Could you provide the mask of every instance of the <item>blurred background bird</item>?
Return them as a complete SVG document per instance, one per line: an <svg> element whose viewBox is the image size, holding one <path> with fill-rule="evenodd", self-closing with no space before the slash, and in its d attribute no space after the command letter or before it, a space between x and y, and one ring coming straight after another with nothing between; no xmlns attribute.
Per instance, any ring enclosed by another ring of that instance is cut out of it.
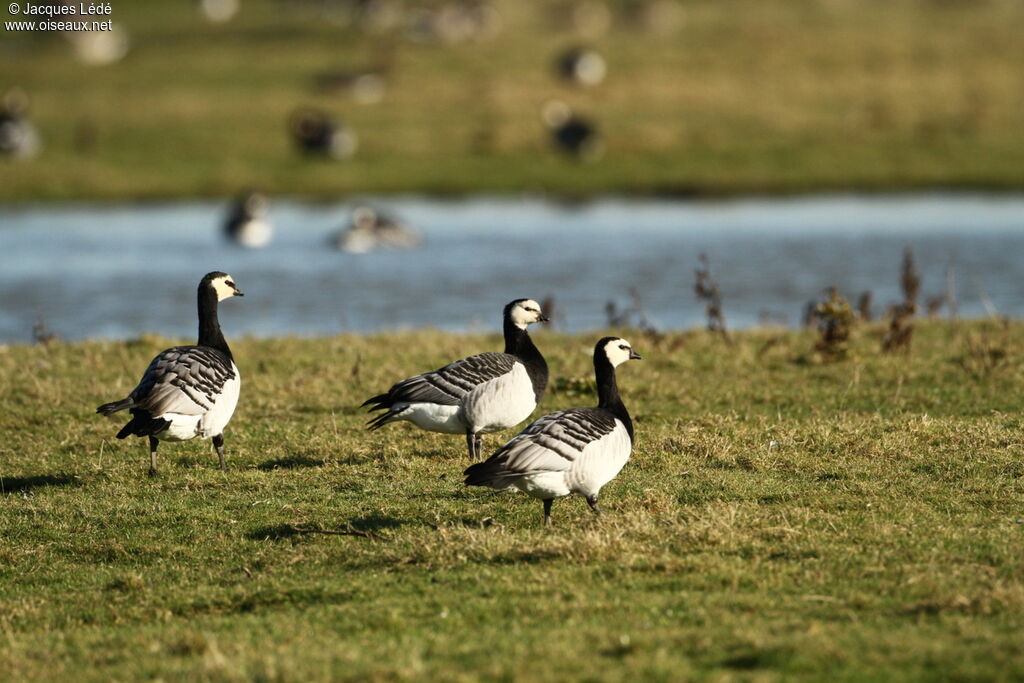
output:
<svg viewBox="0 0 1024 683"><path fill-rule="evenodd" d="M198 0L197 4L200 12L207 21L214 24L218 24L228 22L236 16L241 8L241 0Z"/></svg>
<svg viewBox="0 0 1024 683"><path fill-rule="evenodd" d="M41 146L40 138L36 127L28 116L29 102L28 95L20 88L12 88L5 93L0 108L0 153L9 158L16 159L29 159L37 155Z"/></svg>
<svg viewBox="0 0 1024 683"><path fill-rule="evenodd" d="M358 146L358 138L353 130L341 123L337 122L324 112L318 109L305 108L294 111L289 119L289 127L293 140L299 149L306 154L340 160L351 158L355 153Z"/></svg>
<svg viewBox="0 0 1024 683"><path fill-rule="evenodd" d="M350 224L333 238L334 244L340 249L349 253L366 253L378 250L407 249L419 246L422 242L422 236L418 231L390 216L383 214L371 207L363 205L353 209Z"/></svg>
<svg viewBox="0 0 1024 683"><path fill-rule="evenodd" d="M270 243L273 235L273 228L268 215L269 202L266 196L260 192L250 191L237 198L232 205L224 225L224 231L227 238L240 246L251 248L261 248Z"/></svg>
<svg viewBox="0 0 1024 683"><path fill-rule="evenodd" d="M604 81L607 71L607 65L605 59L595 50L584 47L572 47L560 54L556 62L556 71L563 80L573 85L586 86L596 86Z"/></svg>
<svg viewBox="0 0 1024 683"><path fill-rule="evenodd" d="M92 66L105 66L119 62L128 54L131 43L129 33L123 24L113 22L108 30L70 31L63 34L71 45L74 56L80 63Z"/></svg>
<svg viewBox="0 0 1024 683"><path fill-rule="evenodd" d="M550 133L552 142L558 150L580 161L593 162L600 160L604 154L604 144L595 125L588 120L575 114L566 102L553 100L546 103L542 110L542 118Z"/></svg>

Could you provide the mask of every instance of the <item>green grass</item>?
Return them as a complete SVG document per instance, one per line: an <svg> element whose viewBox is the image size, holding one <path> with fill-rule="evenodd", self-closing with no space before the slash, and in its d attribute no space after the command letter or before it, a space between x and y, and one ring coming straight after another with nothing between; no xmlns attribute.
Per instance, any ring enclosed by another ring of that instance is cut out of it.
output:
<svg viewBox="0 0 1024 683"><path fill-rule="evenodd" d="M45 151L35 161L0 164L0 200L110 199L224 195L254 184L274 193L329 197L353 193L427 192L438 193L543 191L571 195L618 193L713 194L952 187L1020 190L1024 185L1024 51L1024 5L1016 0L828 0L727 0L686 3L682 28L665 36L619 30L590 41L606 55L611 66L607 83L590 92L565 88L550 73L554 55L582 38L553 27L536 3L498 0L506 28L495 41L447 46L414 44L399 37L369 36L317 20L290 3L246 0L241 16L227 26L207 26L190 4L176 0L114 3L112 18L130 29L134 48L121 64L99 68L79 65L61 38L4 31L0 56L0 84L24 86L45 140ZM320 107L352 123L361 137L360 151L350 163L305 160L292 149L284 129L288 113L301 104ZM599 121L607 139L608 156L599 164L577 165L552 153L538 115L542 103L558 96ZM312 90L313 76L326 69L358 67L393 49L395 70L384 102L370 107Z"/></svg>
<svg viewBox="0 0 1024 683"><path fill-rule="evenodd" d="M646 359L622 367L619 385L636 420L637 440L632 462L601 494L605 515L595 520L580 497L555 501L555 528L543 529L540 502L522 496L463 487L464 440L398 425L367 435L358 403L395 380L464 354L501 345L497 335L457 336L428 331L309 340L238 340L233 345L244 378L241 405L226 434L229 470L221 474L208 441L161 446L162 475L149 479L144 442L112 439L120 423L93 414L94 406L125 394L164 339L0 347L0 526L0 670L11 680L191 680L630 679L1009 680L1024 677L1019 618L1024 608L1024 449L1021 438L1023 326L923 324L911 355L880 356L878 329L859 329L847 362L815 364L810 334L765 330L740 333L733 348L702 332L628 337ZM538 333L555 381L540 411L593 403L589 352L595 337ZM304 534L297 529L356 532L352 535ZM491 448L512 432L486 438Z"/></svg>

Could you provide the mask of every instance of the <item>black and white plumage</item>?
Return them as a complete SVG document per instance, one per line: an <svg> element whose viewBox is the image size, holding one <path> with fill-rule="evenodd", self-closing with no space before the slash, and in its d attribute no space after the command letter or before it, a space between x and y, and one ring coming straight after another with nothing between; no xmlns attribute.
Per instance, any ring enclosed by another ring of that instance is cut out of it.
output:
<svg viewBox="0 0 1024 683"><path fill-rule="evenodd" d="M482 449L482 435L515 426L529 417L542 397L547 385L548 375L547 364L527 333L527 325L547 320L536 301L529 299L518 299L507 304L503 311L505 348L503 353L483 353L453 362L435 371L418 375L396 383L388 392L372 397L362 404L372 411L386 410L367 424L372 431L394 421L408 421L425 430L446 433L465 433L470 460L478 460Z"/></svg>
<svg viewBox="0 0 1024 683"><path fill-rule="evenodd" d="M240 388L240 374L220 327L217 314L218 302L233 296L244 296L230 276L222 272L212 272L203 277L198 287L198 306L199 328L197 345L173 347L162 352L153 359L138 385L126 398L97 407L97 413L107 416L126 408L133 417L116 435L120 440L132 435L149 437L150 449L150 475L156 475L156 453L159 440L184 441L196 437L211 438L218 454L221 470L225 469L223 449L223 431L232 416L238 401Z"/></svg>
<svg viewBox="0 0 1024 683"><path fill-rule="evenodd" d="M556 62L556 71L563 80L574 85L589 87L599 85L605 78L607 71L607 65L603 57L596 51L590 48L582 47L575 47L567 50L560 55Z"/></svg>
<svg viewBox="0 0 1024 683"><path fill-rule="evenodd" d="M545 525L551 524L550 510L553 499L575 493L584 496L595 513L599 513L598 496L601 488L619 473L630 457L634 434L632 420L620 397L617 386L615 368L627 360L640 358L625 339L606 336L595 345L594 362L599 400L598 407L575 408L548 414L535 421L486 460L465 470L465 485L503 489L514 487L544 502Z"/></svg>
<svg viewBox="0 0 1024 683"><path fill-rule="evenodd" d="M264 194L257 192L248 192L234 202L224 226L225 235L231 240L241 246L249 248L260 248L266 246L270 241L273 235L273 229L268 216L268 200Z"/></svg>
<svg viewBox="0 0 1024 683"><path fill-rule="evenodd" d="M340 249L351 254L362 254L380 250L407 249L419 246L423 240L422 236L418 231L394 218L367 206L359 206L352 213L351 224L334 236L331 241Z"/></svg>
<svg viewBox="0 0 1024 683"><path fill-rule="evenodd" d="M542 111L542 119L550 131L552 142L560 151L578 160L590 162L598 161L604 154L604 142L595 124L575 114L566 102L554 100L545 104Z"/></svg>
<svg viewBox="0 0 1024 683"><path fill-rule="evenodd" d="M40 148L40 140L38 132L28 115L29 100L27 95L20 88L13 88L5 94L0 109L0 153L9 158L16 159L28 159L36 156Z"/></svg>
<svg viewBox="0 0 1024 683"><path fill-rule="evenodd" d="M300 109L293 112L289 120L289 128L295 144L306 154L323 156L332 159L348 159L354 155L358 146L358 138L353 130L341 123L335 121L323 111L312 109Z"/></svg>

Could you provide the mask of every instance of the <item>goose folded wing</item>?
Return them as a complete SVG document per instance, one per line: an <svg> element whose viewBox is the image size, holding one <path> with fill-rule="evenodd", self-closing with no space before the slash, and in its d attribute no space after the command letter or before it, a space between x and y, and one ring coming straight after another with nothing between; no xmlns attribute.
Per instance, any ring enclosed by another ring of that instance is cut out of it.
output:
<svg viewBox="0 0 1024 683"><path fill-rule="evenodd" d="M171 413L186 415L201 415L211 409L222 392L225 384L236 376L229 359L215 350L202 347L176 347L160 353L151 363L138 386L131 395L137 407L143 408L155 416Z"/></svg>
<svg viewBox="0 0 1024 683"><path fill-rule="evenodd" d="M421 402L445 405L457 405L468 392L483 383L511 372L517 359L510 354L498 353L483 353L453 362L437 370L410 378L396 384L389 393L393 402Z"/></svg>
<svg viewBox="0 0 1024 683"><path fill-rule="evenodd" d="M576 408L550 414L538 419L496 453L491 459L501 463L501 469L506 473L524 475L568 470L588 445L612 433L616 427L615 417L606 411L595 408Z"/></svg>

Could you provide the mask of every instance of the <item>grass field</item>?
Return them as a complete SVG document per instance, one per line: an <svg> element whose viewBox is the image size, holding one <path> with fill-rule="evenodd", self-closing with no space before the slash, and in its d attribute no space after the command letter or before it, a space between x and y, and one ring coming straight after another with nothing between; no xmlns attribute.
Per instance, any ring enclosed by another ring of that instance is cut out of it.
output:
<svg viewBox="0 0 1024 683"><path fill-rule="evenodd" d="M765 330L740 333L733 348L703 332L628 337L646 359L621 368L620 385L638 427L634 458L602 495L605 516L596 520L579 497L555 501L555 527L541 528L541 504L524 496L463 488L459 474L466 465L463 439L393 427L367 435L358 403L393 380L475 351L501 346L498 336L456 336L432 332L309 340L240 340L232 344L244 377L241 405L227 432L228 472L220 473L209 442L163 445L160 477L145 477L145 445L112 439L119 425L93 414L96 404L124 395L164 339L0 347L0 526L0 669L9 680L321 680L368 679L675 680L707 676L719 680L1009 680L1024 677L1019 618L1024 610L1024 448L1021 437L1023 325L930 323L919 328L912 355L880 356L878 328L860 329L844 363L814 363L810 333ZM595 335L536 334L555 378L541 411L594 402L589 355Z"/></svg>
<svg viewBox="0 0 1024 683"><path fill-rule="evenodd" d="M220 196L253 184L270 192L330 198L351 193L548 192L571 195L618 193L718 194L846 189L879 190L944 187L1024 189L1024 48L1024 5L1016 0L827 0L730 0L685 2L682 26L662 36L621 29L591 40L553 27L540 3L497 0L505 29L494 41L443 46L361 33L332 25L301 9L317 3L246 0L240 17L223 27L205 24L192 4L177 0L113 1L111 18L131 31L132 50L123 62L105 67L80 66L60 37L5 31L0 36L0 84L25 88L46 147L35 161L0 164L0 200L105 199ZM288 114L298 106L316 106L348 121L362 138L357 158L340 164L301 158L285 134ZM549 98L563 98L599 124L607 140L607 155L601 163L580 166L551 152L538 112ZM390 53L394 67L384 101L367 107L313 90L314 76L324 70L361 68ZM561 50L580 41L592 44L604 53L611 66L607 83L589 92L569 88L556 81L550 65Z"/></svg>

